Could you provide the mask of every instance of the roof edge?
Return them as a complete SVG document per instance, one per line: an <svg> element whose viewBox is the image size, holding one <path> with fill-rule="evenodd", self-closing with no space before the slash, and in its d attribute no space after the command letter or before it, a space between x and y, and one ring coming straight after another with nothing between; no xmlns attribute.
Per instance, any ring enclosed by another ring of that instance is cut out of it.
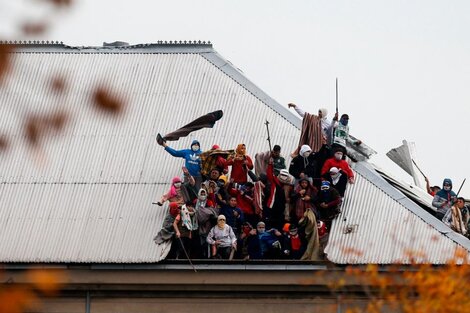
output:
<svg viewBox="0 0 470 313"><path fill-rule="evenodd" d="M211 42L198 40L191 41L157 41L156 43L138 44L132 45L122 42L117 42L109 44L103 42L103 46L70 46L58 41L23 41L0 41L0 45L5 45L13 47L13 52L32 52L39 53L43 52L52 53L68 53L66 52L74 53L78 52L83 53L153 53L197 53L213 51L213 47Z"/></svg>
<svg viewBox="0 0 470 313"><path fill-rule="evenodd" d="M200 54L211 63L218 68L228 76L230 77L262 102L286 119L287 121L300 130L302 124L302 120L285 107L271 97L249 79L238 68L234 67L232 63L227 60L214 50Z"/></svg>

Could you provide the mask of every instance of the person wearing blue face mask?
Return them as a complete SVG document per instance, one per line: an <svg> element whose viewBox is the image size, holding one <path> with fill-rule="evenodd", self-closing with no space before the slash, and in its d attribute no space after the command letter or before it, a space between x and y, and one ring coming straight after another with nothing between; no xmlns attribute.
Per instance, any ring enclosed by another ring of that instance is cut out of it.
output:
<svg viewBox="0 0 470 313"><path fill-rule="evenodd" d="M200 185L201 179L201 161L199 156L201 153L200 145L199 141L195 140L191 143L190 149L176 150L168 146L166 142L163 142L164 149L171 155L175 157L185 158L185 166L188 170L190 175L193 176L197 183L196 185Z"/></svg>
<svg viewBox="0 0 470 313"><path fill-rule="evenodd" d="M343 114L340 119L338 123L337 121L334 126L334 135L333 146L332 144L333 149L337 148L341 148L342 152L343 150L343 155L346 155L346 143L349 142L352 144L356 145L360 145L362 143L360 140L356 140L352 139L349 135L349 127L348 125L349 121L349 117L347 114Z"/></svg>

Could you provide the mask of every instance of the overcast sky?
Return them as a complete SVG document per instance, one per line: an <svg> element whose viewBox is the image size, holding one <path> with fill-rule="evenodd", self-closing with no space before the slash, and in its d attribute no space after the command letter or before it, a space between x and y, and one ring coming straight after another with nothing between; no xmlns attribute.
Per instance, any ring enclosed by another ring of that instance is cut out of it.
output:
<svg viewBox="0 0 470 313"><path fill-rule="evenodd" d="M248 78L283 105L293 101L308 111L315 112L322 106L334 112L335 94L335 77L339 77L339 113L349 113L351 133L379 152L371 161L393 171L399 177L412 181L384 156L389 149L399 146L403 139L417 143L417 162L434 184L440 185L445 177L453 178L455 191L470 172L468 129L466 119L470 112L470 1L438 0L415 1L347 0L303 1L257 0L174 0L167 1L75 0L71 9L58 14L51 14L51 10L42 10L31 0L14 1L0 0L0 37L8 39L23 38L16 30L21 21L47 17L53 23L50 31L37 39L62 41L70 45L97 45L118 40L132 44L156 42L160 40L209 40L220 54L242 70ZM470 198L470 181L464 186L462 195Z"/></svg>

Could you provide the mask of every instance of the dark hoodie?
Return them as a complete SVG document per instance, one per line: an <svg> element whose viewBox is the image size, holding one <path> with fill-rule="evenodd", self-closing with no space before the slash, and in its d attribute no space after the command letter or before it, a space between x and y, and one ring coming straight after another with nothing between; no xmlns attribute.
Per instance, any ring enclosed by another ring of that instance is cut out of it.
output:
<svg viewBox="0 0 470 313"><path fill-rule="evenodd" d="M456 199L457 195L452 190L452 182L449 178L445 178L443 182L443 188L439 191L436 194L432 202L432 205L437 208L437 212L442 213L440 214L445 214L447 211L453 204L453 203ZM448 183L451 187L449 191L444 190L444 184Z"/></svg>
<svg viewBox="0 0 470 313"><path fill-rule="evenodd" d="M191 147L188 149L176 150L168 146L164 149L173 156L176 157L180 157L185 159L185 166L188 170L191 176L196 177L201 176L201 161L199 156L202 152L200 148L197 151L192 151ZM196 144L200 146L200 142L194 139L190 146L192 146Z"/></svg>

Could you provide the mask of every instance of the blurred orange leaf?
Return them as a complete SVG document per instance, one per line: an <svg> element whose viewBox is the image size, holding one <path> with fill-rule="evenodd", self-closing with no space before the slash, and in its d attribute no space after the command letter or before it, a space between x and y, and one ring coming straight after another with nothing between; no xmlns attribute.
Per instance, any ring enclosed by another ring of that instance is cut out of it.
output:
<svg viewBox="0 0 470 313"><path fill-rule="evenodd" d="M11 68L11 54L14 50L14 49L13 45L4 44L0 44L0 81L10 72Z"/></svg>
<svg viewBox="0 0 470 313"><path fill-rule="evenodd" d="M102 87L98 87L94 92L93 97L93 101L96 107L97 108L105 112L116 114L120 113L123 109L124 103L115 96L111 94L109 90Z"/></svg>

